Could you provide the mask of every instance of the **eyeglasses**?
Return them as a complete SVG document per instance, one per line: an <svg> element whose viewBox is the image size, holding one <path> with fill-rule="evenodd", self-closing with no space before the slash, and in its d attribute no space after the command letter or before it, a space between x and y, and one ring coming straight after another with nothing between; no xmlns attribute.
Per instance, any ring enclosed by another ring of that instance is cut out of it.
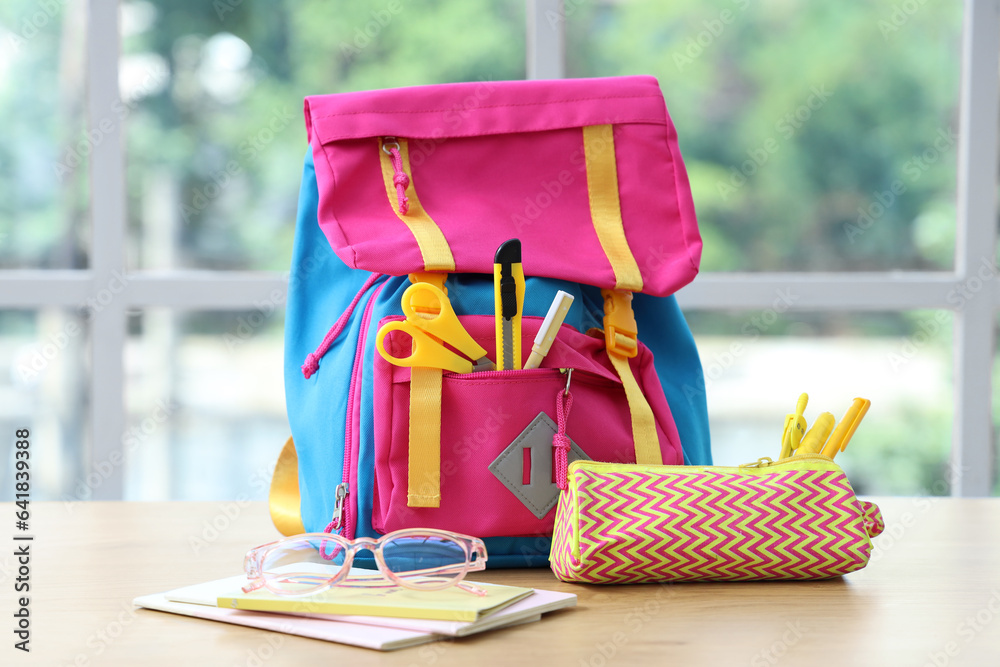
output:
<svg viewBox="0 0 1000 667"><path fill-rule="evenodd" d="M315 594L339 585L372 587L399 586L415 590L439 590L454 586L480 596L486 595L486 591L462 580L467 572L484 570L487 559L486 545L480 539L446 531L430 529L405 529L389 533L376 540L369 538L347 539L335 534L309 533L293 536L254 548L247 553L243 564L248 581L242 590L247 593L262 588L283 596L301 596ZM373 552L378 572L367 575L350 575L351 566L357 552L365 548Z"/></svg>

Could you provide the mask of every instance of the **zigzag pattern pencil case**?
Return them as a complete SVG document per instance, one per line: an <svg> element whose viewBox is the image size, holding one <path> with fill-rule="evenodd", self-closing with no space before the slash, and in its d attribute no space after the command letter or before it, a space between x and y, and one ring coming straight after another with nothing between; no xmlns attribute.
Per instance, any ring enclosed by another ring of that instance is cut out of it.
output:
<svg viewBox="0 0 1000 667"><path fill-rule="evenodd" d="M843 470L828 457L813 454L774 462L767 458L739 467L657 466L576 461L569 465L567 485L559 500L549 564L562 581L588 583L628 583L699 580L821 579L846 574L867 566L871 551L871 539L885 528L877 505L858 500Z"/></svg>

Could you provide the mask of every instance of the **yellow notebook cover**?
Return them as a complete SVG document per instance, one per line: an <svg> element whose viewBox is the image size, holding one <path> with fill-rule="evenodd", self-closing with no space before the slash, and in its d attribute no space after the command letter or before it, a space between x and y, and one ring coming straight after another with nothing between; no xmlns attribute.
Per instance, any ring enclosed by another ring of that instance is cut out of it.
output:
<svg viewBox="0 0 1000 667"><path fill-rule="evenodd" d="M278 595L264 589L246 593L238 590L229 595L220 595L217 600L217 607L255 611L391 617L472 622L529 596L534 589L487 584L476 581L476 585L486 590L488 595L478 596L454 587L436 591L418 591L397 587L362 587L336 586L319 594L302 597L293 597Z"/></svg>

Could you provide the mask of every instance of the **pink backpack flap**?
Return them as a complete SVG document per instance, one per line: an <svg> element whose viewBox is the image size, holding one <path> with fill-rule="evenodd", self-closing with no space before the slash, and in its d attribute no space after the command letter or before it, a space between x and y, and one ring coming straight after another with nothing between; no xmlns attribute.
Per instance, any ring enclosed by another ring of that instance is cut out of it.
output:
<svg viewBox="0 0 1000 667"><path fill-rule="evenodd" d="M691 281L697 273L702 248L691 193L676 134L656 79L646 76L591 79L459 83L307 97L305 115L319 189L318 223L337 254L349 267L396 275L430 271L491 274L496 247L509 238L521 239L525 274L573 281L598 287L667 296Z"/></svg>

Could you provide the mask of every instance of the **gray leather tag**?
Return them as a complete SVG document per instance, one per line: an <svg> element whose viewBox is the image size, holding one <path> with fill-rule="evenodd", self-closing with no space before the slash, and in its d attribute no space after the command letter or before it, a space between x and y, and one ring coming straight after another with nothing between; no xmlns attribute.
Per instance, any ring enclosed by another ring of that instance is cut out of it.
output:
<svg viewBox="0 0 1000 667"><path fill-rule="evenodd" d="M559 489L554 481L553 468L554 457L552 440L557 431L557 424L544 412L540 412L521 433L489 466L489 470L538 518L542 518L558 503ZM568 462L591 459L571 440L571 448L568 454Z"/></svg>

